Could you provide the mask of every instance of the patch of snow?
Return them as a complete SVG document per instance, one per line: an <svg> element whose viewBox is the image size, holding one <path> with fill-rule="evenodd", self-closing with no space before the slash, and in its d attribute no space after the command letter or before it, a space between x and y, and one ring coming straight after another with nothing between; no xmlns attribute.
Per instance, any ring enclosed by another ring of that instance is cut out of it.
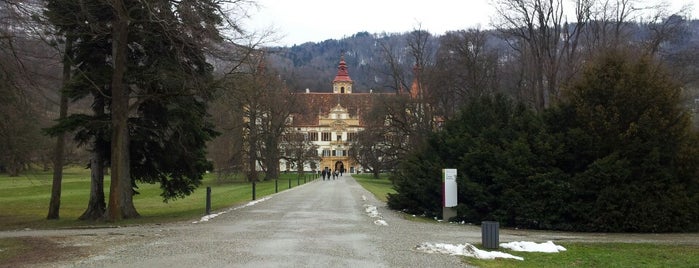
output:
<svg viewBox="0 0 699 268"><path fill-rule="evenodd" d="M228 210L213 214L205 215L198 221L191 222L194 224L202 222L206 222L223 214L236 210L247 207L252 206L261 202L268 200L272 198L272 196L267 196L267 197L257 200L252 201L240 206L228 209Z"/></svg>
<svg viewBox="0 0 699 268"><path fill-rule="evenodd" d="M551 240L544 243L539 243L524 241L514 241L516 242L502 243L501 242L500 247L510 249L514 251L531 252L555 253L568 250L562 246L554 244Z"/></svg>
<svg viewBox="0 0 699 268"><path fill-rule="evenodd" d="M437 253L453 255L465 256L480 259L508 258L519 260L525 260L521 257L498 251L489 251L481 250L472 245L467 243L454 245L441 243L430 243L426 242L416 246L416 250L428 253Z"/></svg>
<svg viewBox="0 0 699 268"><path fill-rule="evenodd" d="M372 205L364 205L365 209L365 211L367 214L369 216L373 218L381 216L380 215L376 207Z"/></svg>
<svg viewBox="0 0 699 268"><path fill-rule="evenodd" d="M373 222L375 225L384 226L388 226L387 222L386 222L378 211L377 207L373 205L367 204L363 204L365 212L369 217L374 218L379 218ZM366 196L362 195L362 200L366 202L367 200Z"/></svg>
<svg viewBox="0 0 699 268"><path fill-rule="evenodd" d="M377 220L375 220L374 223L375 225L384 226L388 226L387 222L381 219Z"/></svg>

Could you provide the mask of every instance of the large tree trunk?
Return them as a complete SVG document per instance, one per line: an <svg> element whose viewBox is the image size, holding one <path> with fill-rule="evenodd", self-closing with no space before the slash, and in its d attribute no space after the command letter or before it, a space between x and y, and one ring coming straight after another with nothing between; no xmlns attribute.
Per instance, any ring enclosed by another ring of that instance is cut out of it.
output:
<svg viewBox="0 0 699 268"><path fill-rule="evenodd" d="M265 176L265 180L271 180L279 178L279 153L278 144L275 139L277 137L267 137L266 144L266 154L264 158L265 162L267 168Z"/></svg>
<svg viewBox="0 0 699 268"><path fill-rule="evenodd" d="M105 162L102 156L105 155L104 149L99 140L95 140L94 143L90 166L91 170L91 182L90 197L86 211L77 219L82 220L97 220L101 218L105 215L106 209L105 196L103 187L104 181L104 164ZM104 114L104 98L101 96L96 96L96 100L93 109L94 114L97 118L101 118Z"/></svg>
<svg viewBox="0 0 699 268"><path fill-rule="evenodd" d="M115 13L115 20L112 26L112 52L113 62L112 91L111 119L112 125L111 154L111 180L109 200L106 217L110 221L116 221L127 218L134 218L139 216L132 202L133 191L130 173L129 140L128 122L129 110L129 91L124 82L124 78L126 71L127 44L128 30L128 15L122 0L115 0L111 2Z"/></svg>
<svg viewBox="0 0 699 268"><path fill-rule="evenodd" d="M250 115L250 123L249 131L250 129L248 140L249 145L248 166L248 179L250 182L254 182L258 181L258 176L256 168L257 166L257 152L258 148L257 143L259 138L257 135L257 127L255 123L257 119L254 113Z"/></svg>
<svg viewBox="0 0 699 268"><path fill-rule="evenodd" d="M62 174L64 161L64 154L66 134L62 131L57 137L53 160L53 175L51 195L47 219L59 219L61 195ZM69 83L71 76L70 52L72 49L72 40L69 36L66 40L63 62L63 88ZM68 101L68 97L63 92L60 95L59 121L67 117Z"/></svg>
<svg viewBox="0 0 699 268"><path fill-rule="evenodd" d="M79 218L79 220L97 220L101 218L105 215L106 207L104 189L103 191L104 177L104 161L101 156L101 152L97 151L92 153L91 162L91 183L90 196L87 209Z"/></svg>

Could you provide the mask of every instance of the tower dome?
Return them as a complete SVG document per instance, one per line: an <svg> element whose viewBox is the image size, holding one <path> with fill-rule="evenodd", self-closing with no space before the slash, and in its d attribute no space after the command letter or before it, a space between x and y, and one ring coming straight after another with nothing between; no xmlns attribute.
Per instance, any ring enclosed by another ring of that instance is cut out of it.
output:
<svg viewBox="0 0 699 268"><path fill-rule="evenodd" d="M346 63L344 59L344 55L342 55L338 66L338 71L333 81L333 93L343 94L347 94L352 93L352 86L353 82L350 77L348 72Z"/></svg>

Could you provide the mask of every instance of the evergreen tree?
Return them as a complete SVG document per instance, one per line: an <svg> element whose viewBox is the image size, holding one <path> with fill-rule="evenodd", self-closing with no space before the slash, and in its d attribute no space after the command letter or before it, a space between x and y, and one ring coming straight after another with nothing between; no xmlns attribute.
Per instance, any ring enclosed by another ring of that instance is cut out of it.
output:
<svg viewBox="0 0 699 268"><path fill-rule="evenodd" d="M483 220L499 220L506 225L533 228L551 228L565 225L564 220L558 216L563 208L560 201L569 199L564 174L552 165L560 149L551 143L551 138L543 129L543 123L533 111L502 96L484 97L469 101L454 119L446 122L443 130L431 136L427 146L411 154L401 163L399 171L392 177L398 194L389 196L388 204L393 208L406 209L414 213L423 213L427 215L438 215L441 208L441 168L458 168L458 218L471 222L479 222Z"/></svg>
<svg viewBox="0 0 699 268"><path fill-rule="evenodd" d="M699 212L696 195L698 156L696 152L697 133L692 131L689 115L681 104L680 87L663 68L649 58L637 58L626 52L613 51L605 54L588 66L581 78L571 85L568 101L560 108L569 114L558 118L568 122L564 132L578 139L567 139L567 148L577 165L567 167L573 176L572 181L577 201L574 205L576 218L587 230L618 231L676 231L696 229ZM565 123L559 120L550 124Z"/></svg>
<svg viewBox="0 0 699 268"><path fill-rule="evenodd" d="M80 129L76 138L95 141L94 150L109 149L105 141L111 143L112 183L109 206L115 209L108 214L110 220L139 216L132 204L131 198L137 180L149 183L160 183L165 200L187 196L200 184L203 172L212 167L205 158L204 145L216 134L207 119L206 107L214 86L211 65L206 62L205 51L210 43L221 41L217 27L224 21L215 1L120 1L106 2L98 0L88 1L58 0L48 7L58 28L74 31L77 36L74 61L78 64L70 90L75 100L93 95L95 115L73 115L55 128ZM120 127L126 127L124 134L130 136L123 140L114 140L120 135L109 137L105 131L119 132ZM119 168L115 169L115 155L120 158ZM106 123L105 116L111 117L113 124ZM115 121L119 117L126 120L122 123ZM127 169L122 167L125 158ZM128 9L128 17L122 13ZM109 156L101 150L103 156Z"/></svg>

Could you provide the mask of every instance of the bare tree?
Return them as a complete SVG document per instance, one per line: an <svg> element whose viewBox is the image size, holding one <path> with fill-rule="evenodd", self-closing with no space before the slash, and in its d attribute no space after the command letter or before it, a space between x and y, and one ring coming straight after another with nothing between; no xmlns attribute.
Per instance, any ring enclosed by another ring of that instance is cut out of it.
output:
<svg viewBox="0 0 699 268"><path fill-rule="evenodd" d="M576 63L577 55L577 48L580 35L589 18L590 1L582 0L576 0L574 19L569 22L564 12L563 0L498 0L495 6L498 15L495 26L504 36L518 57L522 65L523 81L519 83L522 88L524 98L530 101L539 110L546 108L559 97L561 77L566 77L574 71L563 68Z"/></svg>
<svg viewBox="0 0 699 268"><path fill-rule="evenodd" d="M41 35L46 28L33 19L42 5L41 1L0 1L0 75L2 80L0 92L3 96L0 101L4 115L8 117L0 122L0 127L3 137L0 141L0 145L5 153L0 158L0 166L4 166L11 174L16 175L32 163L42 164L47 171L51 160L48 139L40 135L40 129L46 126L55 114L54 108L59 104L55 97L57 91L55 86L59 72L57 66L59 60L57 51L53 50L41 39Z"/></svg>
<svg viewBox="0 0 699 268"><path fill-rule="evenodd" d="M430 76L430 81L426 81L427 87L435 93L437 113L443 116L446 121L457 112L460 107L466 100L492 94L498 90L499 66L499 51L488 41L495 38L487 32L476 29L449 32L440 38L440 47L438 51L435 67Z"/></svg>
<svg viewBox="0 0 699 268"><path fill-rule="evenodd" d="M281 154L279 149L281 141L289 123L288 119L295 102L294 94L285 88L278 75L272 71L267 69L263 53L259 52L256 57L251 57L250 61L233 73L229 74L228 90L224 95L233 107L240 107L240 124L231 129L242 129L243 135L248 181L258 181L258 167L265 171L265 179L278 179Z"/></svg>
<svg viewBox="0 0 699 268"><path fill-rule="evenodd" d="M364 120L381 128L381 133L365 133L359 135L366 137L362 141L369 142L376 141L376 137L381 136L382 147L384 151L381 158L389 163L391 159L399 159L403 155L424 143L428 134L434 131L441 117L436 114L438 91L428 87L426 81L431 81L431 77L434 68L433 59L436 52L436 41L429 32L417 29L410 33L406 39L405 46L397 48L387 44L382 44L382 55L386 66L383 72L389 76L389 87L396 90L397 96L383 97L377 97L369 113L363 114ZM354 151L355 159L361 162L365 159L376 159L361 151Z"/></svg>
<svg viewBox="0 0 699 268"><path fill-rule="evenodd" d="M312 143L309 139L308 133L303 133L292 130L283 135L283 140L281 147L283 150L282 158L291 164L291 168L295 168L298 174L302 174L307 163L314 171L317 167L317 163L321 160L317 151L318 147Z"/></svg>
<svg viewBox="0 0 699 268"><path fill-rule="evenodd" d="M364 131L359 132L355 141L352 141L351 148L349 152L351 158L364 168L368 169L376 179L381 172L396 166L399 157L398 150L401 147L400 144L393 144L394 142L401 143L401 139L395 139L395 136L385 132L386 128L380 125L372 125L367 127Z"/></svg>

